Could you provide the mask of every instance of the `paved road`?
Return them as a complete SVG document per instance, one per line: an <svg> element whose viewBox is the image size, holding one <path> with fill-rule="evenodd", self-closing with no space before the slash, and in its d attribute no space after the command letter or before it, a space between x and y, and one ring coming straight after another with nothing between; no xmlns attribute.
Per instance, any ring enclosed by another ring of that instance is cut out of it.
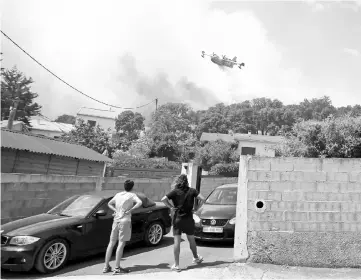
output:
<svg viewBox="0 0 361 280"><path fill-rule="evenodd" d="M143 273L167 271L173 263L173 238L169 233L158 247L145 247L142 245L133 245L125 249L122 265L131 269L132 273ZM198 247L199 254L204 257L204 261L199 267L220 267L225 266L233 261L233 244L208 243L200 243ZM103 268L104 262L104 254L95 256L70 262L62 271L52 276L100 275ZM185 235L181 244L180 267L187 267L192 270L192 256ZM37 278L45 277L32 270L30 273L2 272L1 279L22 279ZM114 267L114 258L112 263Z"/></svg>

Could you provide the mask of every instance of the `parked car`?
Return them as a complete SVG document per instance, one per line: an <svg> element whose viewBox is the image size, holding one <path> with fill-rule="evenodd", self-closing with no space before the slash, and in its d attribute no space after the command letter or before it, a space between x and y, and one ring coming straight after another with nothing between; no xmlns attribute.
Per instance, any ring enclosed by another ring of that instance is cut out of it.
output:
<svg viewBox="0 0 361 280"><path fill-rule="evenodd" d="M215 188L207 198L203 205L200 206L195 212L193 216L195 223L195 237L197 240L234 241L235 227L236 205L237 201L237 184L227 184Z"/></svg>
<svg viewBox="0 0 361 280"><path fill-rule="evenodd" d="M105 251L108 244L113 220L113 213L107 205L110 199L115 195L117 191L102 191L81 195L75 195L59 204L46 213L14 221L3 225L1 231L1 268L16 271L27 271L35 267L40 273L52 273L62 268L68 260L83 256L87 256ZM159 244L164 236L170 232L171 226L170 210L162 203L152 201L143 194L136 193L143 203L142 207L135 210L132 216L132 238L128 244L143 241L150 246L155 246Z"/></svg>

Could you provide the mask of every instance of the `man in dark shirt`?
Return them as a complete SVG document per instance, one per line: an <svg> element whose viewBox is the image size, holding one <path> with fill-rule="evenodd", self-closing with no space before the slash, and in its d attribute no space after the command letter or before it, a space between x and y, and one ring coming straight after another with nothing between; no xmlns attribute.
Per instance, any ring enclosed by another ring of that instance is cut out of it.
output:
<svg viewBox="0 0 361 280"><path fill-rule="evenodd" d="M195 227L195 223L193 217L193 208L195 199L199 199L203 202L205 200L203 196L195 189L189 187L187 177L186 175L182 174L176 179L175 184L175 188L165 196L162 198L162 202L167 206L172 209L173 215L173 223L174 245L174 253L175 263L171 269L176 271L180 271L179 264L180 247L181 239L181 234L185 233L187 236L193 256L193 263L199 264L203 261L202 257L198 255L197 248L194 236ZM172 201L173 205L169 202Z"/></svg>

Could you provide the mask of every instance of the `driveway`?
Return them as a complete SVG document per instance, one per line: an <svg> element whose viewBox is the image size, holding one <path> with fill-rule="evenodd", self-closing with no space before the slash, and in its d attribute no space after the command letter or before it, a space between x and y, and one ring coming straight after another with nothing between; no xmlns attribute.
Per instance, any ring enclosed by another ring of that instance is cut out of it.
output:
<svg viewBox="0 0 361 280"><path fill-rule="evenodd" d="M168 271L173 263L173 236L167 235L158 247L145 247L142 245L136 244L125 248L124 255L124 259L121 263L122 266L130 268L132 273L140 274L154 272ZM196 267L221 267L233 262L233 243L202 243L198 243L198 253L204 257L204 262ZM77 260L71 262L61 271L50 276L66 276L89 275L100 275L104 265L104 254L99 255ZM187 267L192 270L192 256L185 235L182 240L181 247L180 263L181 267ZM1 277L3 279L25 279L34 278L38 279L44 276L34 271L27 273L9 272L3 271ZM114 267L114 257L111 265Z"/></svg>

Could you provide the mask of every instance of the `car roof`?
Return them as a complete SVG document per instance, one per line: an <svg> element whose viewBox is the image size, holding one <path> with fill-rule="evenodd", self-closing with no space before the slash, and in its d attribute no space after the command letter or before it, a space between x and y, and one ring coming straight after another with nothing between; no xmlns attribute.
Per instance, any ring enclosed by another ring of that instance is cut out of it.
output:
<svg viewBox="0 0 361 280"><path fill-rule="evenodd" d="M238 184L236 183L232 183L234 184L228 184L222 185L217 187L217 189L221 189L232 188L232 189L234 188L238 188Z"/></svg>

